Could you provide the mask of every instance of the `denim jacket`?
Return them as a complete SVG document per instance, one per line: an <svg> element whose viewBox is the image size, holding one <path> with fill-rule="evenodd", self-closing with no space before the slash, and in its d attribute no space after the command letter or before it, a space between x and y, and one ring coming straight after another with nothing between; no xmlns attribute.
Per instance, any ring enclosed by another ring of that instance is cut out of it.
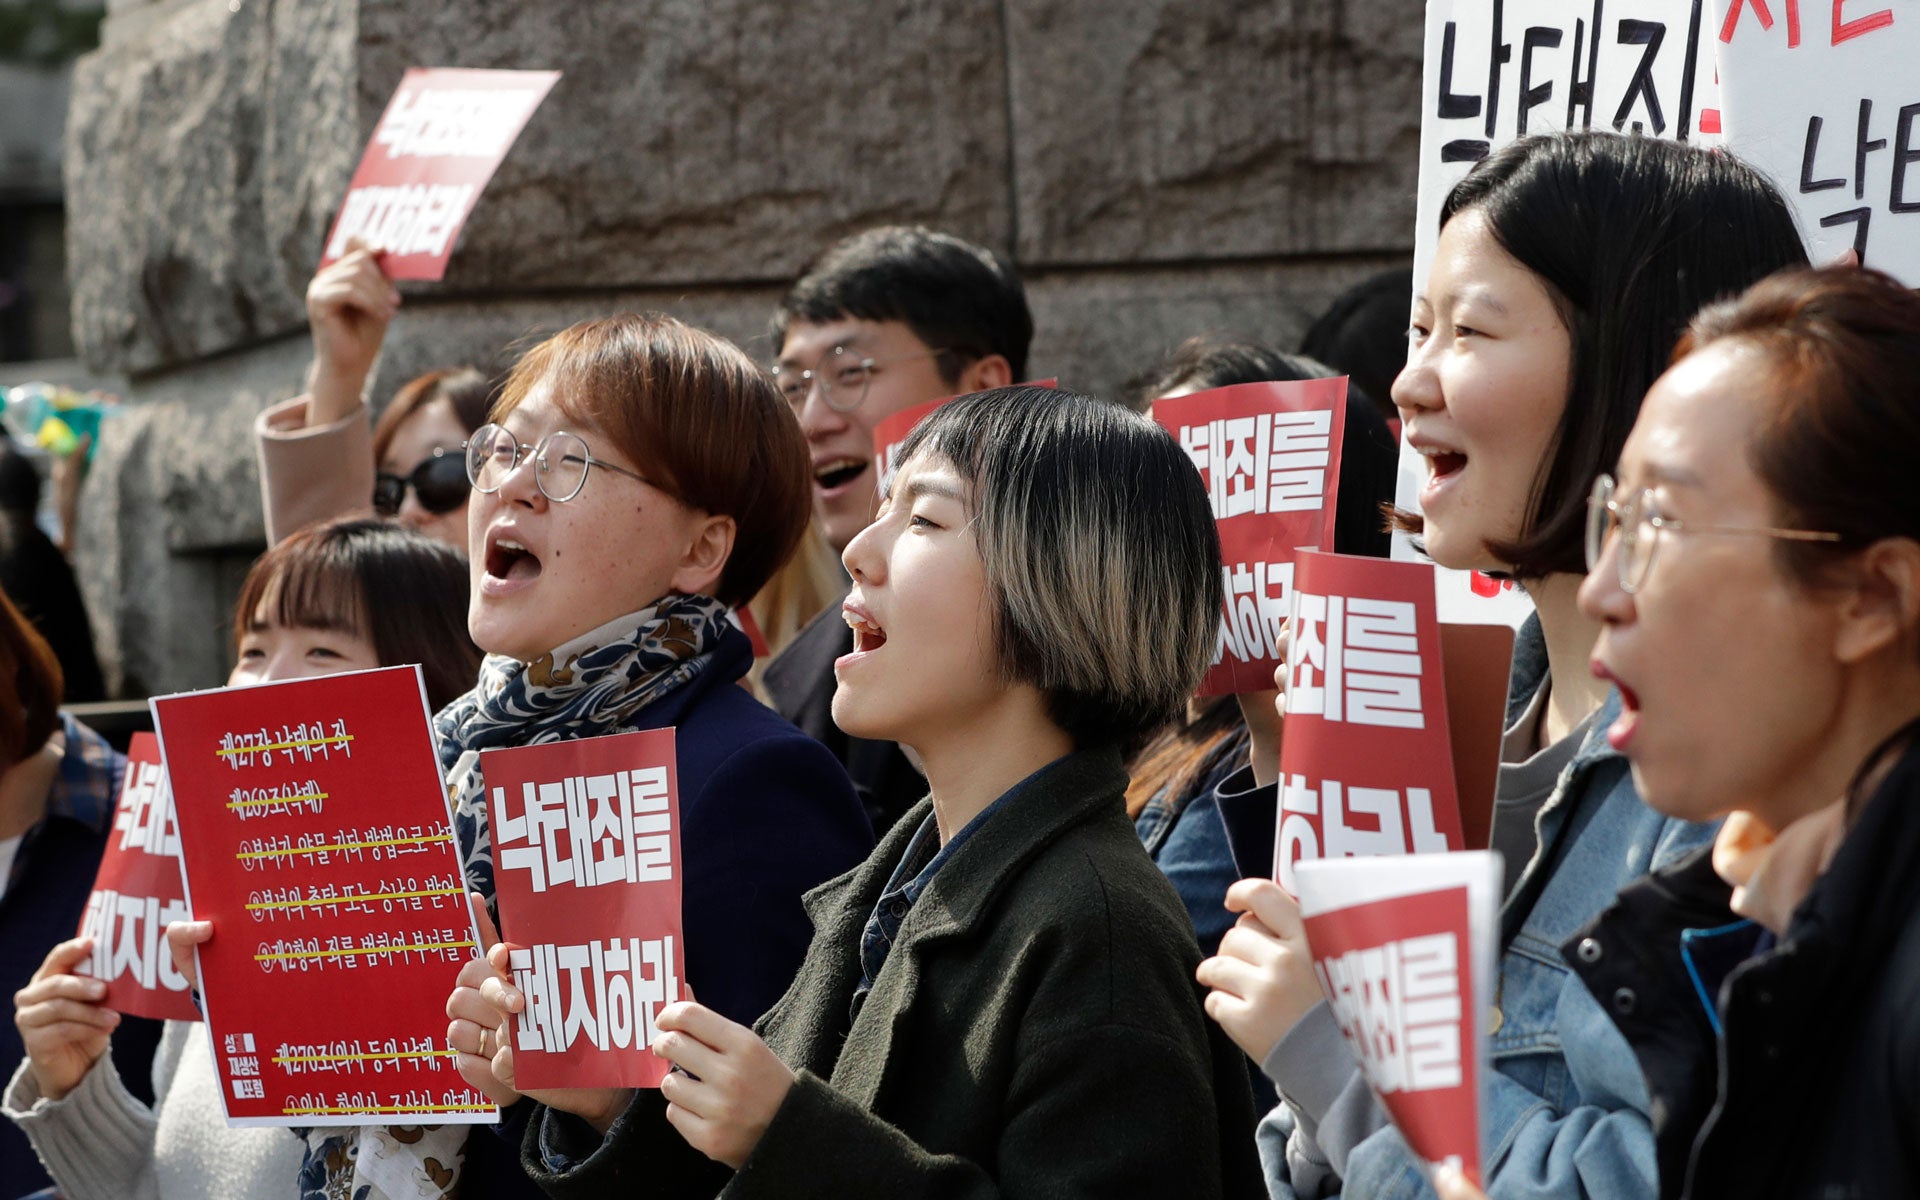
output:
<svg viewBox="0 0 1920 1200"><path fill-rule="evenodd" d="M1537 849L1503 906L1498 991L1489 1018L1492 1073L1482 1095L1489 1189L1492 1200L1585 1197L1640 1200L1658 1193L1648 1090L1629 1045L1561 954L1560 947L1610 904L1622 886L1710 844L1716 827L1666 819L1638 798L1624 757L1610 747L1604 733L1621 708L1614 692L1536 817ZM1334 1105L1370 1105L1379 1126L1350 1147L1314 1146L1310 1132L1297 1129L1283 1106L1261 1131L1270 1191L1274 1198L1308 1198L1340 1193L1377 1200L1432 1196L1416 1158L1370 1097L1356 1073ZM1516 648L1512 711L1518 711L1546 679L1538 625L1530 622ZM1271 1139L1288 1134L1284 1156Z"/></svg>

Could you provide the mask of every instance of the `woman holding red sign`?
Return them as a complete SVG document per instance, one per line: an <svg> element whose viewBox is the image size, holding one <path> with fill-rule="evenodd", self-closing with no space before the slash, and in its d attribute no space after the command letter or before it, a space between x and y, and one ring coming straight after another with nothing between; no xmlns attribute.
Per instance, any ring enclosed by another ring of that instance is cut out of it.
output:
<svg viewBox="0 0 1920 1200"><path fill-rule="evenodd" d="M1603 625L1592 669L1624 698L1607 731L1650 806L1688 820L1728 817L1713 848L1624 889L1617 904L1569 944L1573 965L1636 1051L1658 1114L1662 1196L1920 1196L1920 1046L1915 1014L1920 1011L1920 507L1914 503L1913 447L1920 442L1920 296L1878 272L1834 268L1780 274L1697 317L1674 365L1652 389L1616 469L1594 488L1583 611Z"/></svg>
<svg viewBox="0 0 1920 1200"><path fill-rule="evenodd" d="M1427 462L1418 528L1428 554L1440 565L1516 577L1537 607L1516 648L1491 843L1508 863L1497 1005L1490 1015L1493 1076L1483 1107L1491 1195L1642 1198L1656 1190L1655 1140L1644 1086L1619 1035L1559 951L1624 885L1710 842L1713 827L1665 817L1641 803L1623 757L1604 737L1622 702L1586 670L1599 625L1578 610L1587 496L1596 477L1615 461L1645 394L1695 310L1805 257L1787 204L1760 175L1731 157L1653 138L1562 133L1519 140L1484 159L1448 196L1431 274L1414 303L1409 361L1393 387L1405 439ZM1262 1126L1262 1151L1274 1197L1428 1195L1424 1173L1361 1079L1313 974L1296 905L1270 880L1243 879L1228 900L1244 917L1200 975L1214 990L1208 1008L1276 1081L1287 1100ZM1273 795L1232 780L1220 790L1223 815L1274 810ZM1236 845L1272 847L1272 825Z"/></svg>
<svg viewBox="0 0 1920 1200"><path fill-rule="evenodd" d="M910 436L877 518L844 552L853 585L844 607L856 648L836 664L835 720L852 734L909 744L924 763L932 795L906 814L864 864L807 897L815 934L795 986L752 1028L689 1001L664 1009L654 1050L677 1066L657 1093L550 1092L526 1143L527 1168L552 1195L899 1197L905 1195L1243 1196L1258 1187L1242 1056L1204 1018L1190 973L1199 956L1179 897L1146 855L1126 817L1124 754L1183 708L1210 659L1220 600L1216 533L1200 480L1177 444L1140 415L1069 392L1019 386L980 393L944 405ZM479 1068L498 1086L512 1079L513 1049L498 1040L525 997L497 972L454 999L491 1015Z"/></svg>
<svg viewBox="0 0 1920 1200"><path fill-rule="evenodd" d="M85 937L58 944L14 1001L26 1055L0 1098L0 1111L23 1131L68 1200L116 1200L133 1195L175 1200L214 1195L244 1199L288 1196L301 1161L300 1142L279 1129L233 1129L226 1126L211 1042L203 1022L167 1020L151 1055L151 1082L124 1070L125 1025L144 1026L102 1006L105 984L79 972L92 947ZM234 614L233 634L236 663L227 683L246 684L419 662L430 701L444 704L470 679L479 658L462 625L466 581L460 556L444 545L410 529L372 520L347 520L307 528L270 549L248 573ZM71 872L75 885L86 887L92 873ZM103 823L112 816L113 797L106 796ZM8 1183L30 1178L9 1170Z"/></svg>

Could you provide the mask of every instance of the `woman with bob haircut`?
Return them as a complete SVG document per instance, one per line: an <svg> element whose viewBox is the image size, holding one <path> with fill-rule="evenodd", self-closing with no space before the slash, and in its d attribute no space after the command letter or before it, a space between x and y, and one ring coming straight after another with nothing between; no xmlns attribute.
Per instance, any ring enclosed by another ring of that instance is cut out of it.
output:
<svg viewBox="0 0 1920 1200"><path fill-rule="evenodd" d="M1656 1190L1655 1142L1645 1088L1617 1031L1559 951L1625 885L1708 844L1714 829L1648 809L1606 732L1622 701L1586 669L1600 627L1576 605L1583 573L1586 500L1596 477L1615 462L1643 398L1695 311L1805 257L1788 205L1760 174L1731 156L1650 138L1574 132L1526 138L1494 151L1448 195L1430 277L1414 301L1408 363L1393 386L1406 440L1427 463L1418 525L1426 551L1438 564L1516 578L1537 609L1517 642L1490 841L1507 865L1498 996L1490 1017L1493 1072L1486 1095L1489 1189L1495 1197L1643 1198ZM1200 975L1214 989L1208 1008L1278 1084L1286 1102L1261 1126L1262 1150L1272 1196L1428 1196L1426 1174L1365 1086L1314 978L1296 905L1270 880L1245 878L1229 892L1229 907L1246 914ZM1222 813L1250 811L1227 793L1273 779L1270 758L1222 788Z"/></svg>
<svg viewBox="0 0 1920 1200"><path fill-rule="evenodd" d="M92 948L84 936L55 945L30 983L14 999L25 1055L0 1099L0 1111L25 1134L65 1196L75 1200L113 1200L134 1195L176 1200L211 1195L240 1198L286 1196L301 1160L300 1144L278 1129L231 1129L226 1126L211 1044L203 1022L165 1021L151 1064L151 1093L142 1087L147 1071L129 1077L117 1052L127 1023L101 1003L105 985L78 972ZM452 548L409 528L374 520L348 520L306 528L258 558L244 581L233 619L234 666L228 685L310 677L412 662L420 663L430 703L443 704L466 688L481 658L464 629L465 563ZM83 901L93 874L74 877Z"/></svg>
<svg viewBox="0 0 1920 1200"><path fill-rule="evenodd" d="M1697 317L1672 367L1651 390L1613 478L1602 478L1593 494L1592 570L1580 595L1584 612L1603 625L1592 668L1624 697L1608 733L1650 806L1688 821L1729 816L1715 847L1625 889L1615 906L1568 944L1572 962L1633 1047L1655 1103L1663 1196L1920 1196L1920 1043L1914 1017L1920 1010L1920 506L1914 502L1913 446L1920 445L1920 296L1879 272L1835 268L1779 274Z"/></svg>
<svg viewBox="0 0 1920 1200"><path fill-rule="evenodd" d="M902 741L921 756L931 789L861 866L807 897L816 933L795 985L752 1029L690 1001L663 1010L654 1049L677 1067L657 1092L549 1094L525 1146L528 1170L555 1197L590 1197L640 1189L657 1196L1242 1196L1258 1190L1244 1070L1239 1054L1204 1019L1190 973L1199 954L1179 898L1146 856L1126 817L1124 755L1182 709L1210 660L1220 594L1217 539L1201 483L1177 445L1142 416L1074 393L1018 386L978 393L941 407L910 436L877 518L843 553L854 584L844 606L857 646L836 664L835 720L856 736ZM476 992L503 1023L524 998L498 973ZM512 1052L503 1046L491 1066L510 1082Z"/></svg>

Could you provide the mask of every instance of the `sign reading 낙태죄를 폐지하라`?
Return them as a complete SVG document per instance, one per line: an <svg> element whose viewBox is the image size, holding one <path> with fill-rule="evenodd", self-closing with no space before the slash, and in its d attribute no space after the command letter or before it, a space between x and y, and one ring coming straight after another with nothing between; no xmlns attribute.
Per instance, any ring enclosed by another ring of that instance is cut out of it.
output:
<svg viewBox="0 0 1920 1200"><path fill-rule="evenodd" d="M1501 865L1496 853L1476 851L1391 858L1328 860L1300 864L1298 878L1301 917L1315 971L1330 1010L1355 1055L1365 1079L1414 1152L1434 1165L1452 1164L1482 1186L1485 1147L1481 1088L1490 1071L1486 1013L1495 1000Z"/></svg>
<svg viewBox="0 0 1920 1200"><path fill-rule="evenodd" d="M390 279L441 279L464 221L505 155L560 75L557 71L484 70L412 68L405 74L369 141L326 241L322 267L346 254L349 238L358 237L382 252L381 270Z"/></svg>
<svg viewBox="0 0 1920 1200"><path fill-rule="evenodd" d="M598 1087L657 1087L671 1065L650 1051L658 1012L681 997L685 963L675 732L669 728L481 752L479 765L486 783L498 905L514 983L527 1005L513 1020L516 1086L526 1089Z"/></svg>
<svg viewBox="0 0 1920 1200"><path fill-rule="evenodd" d="M94 941L83 971L107 983L106 1007L125 1014L164 1020L198 1021L201 1016L190 1000L188 981L175 967L164 937L165 925L190 918L183 885L178 832L159 746L153 734L135 733L131 739L123 782L107 844L78 932Z"/></svg>
<svg viewBox="0 0 1920 1200"><path fill-rule="evenodd" d="M1155 401L1153 415L1195 463L1205 485L1221 545L1223 606L1213 662L1198 691L1203 695L1272 689L1280 658L1278 642L1288 611L1297 552L1304 549L1331 550L1346 408L1347 379L1339 378L1240 384Z"/></svg>

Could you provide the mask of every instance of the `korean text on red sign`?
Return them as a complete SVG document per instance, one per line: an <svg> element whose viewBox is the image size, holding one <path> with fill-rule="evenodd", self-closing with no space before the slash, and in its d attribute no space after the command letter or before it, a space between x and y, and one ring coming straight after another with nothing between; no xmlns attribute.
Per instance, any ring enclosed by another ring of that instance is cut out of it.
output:
<svg viewBox="0 0 1920 1200"><path fill-rule="evenodd" d="M513 143L560 75L557 71L408 69L380 120L356 170L326 243L322 266L345 255L349 238L358 237L385 252L381 270L391 279L440 279L467 215Z"/></svg>
<svg viewBox="0 0 1920 1200"><path fill-rule="evenodd" d="M78 932L94 940L85 972L107 982L106 1006L125 1014L160 1019L198 1021L186 978L177 971L163 936L167 923L189 919L181 874L179 839L157 738L148 733L135 733L130 744L125 775L107 844Z"/></svg>
<svg viewBox="0 0 1920 1200"><path fill-rule="evenodd" d="M195 918L213 922L214 938L197 953L202 994L230 1125L492 1122L497 1109L460 1079L445 1043L445 1000L459 969L478 949L417 668L403 667L157 698L151 704L174 794L189 905Z"/></svg>
<svg viewBox="0 0 1920 1200"><path fill-rule="evenodd" d="M1292 893L1294 865L1300 860L1464 849L1442 673L1433 571L1431 565L1303 551L1295 568L1285 730L1279 765L1280 802L1275 857L1276 879Z"/></svg>
<svg viewBox="0 0 1920 1200"><path fill-rule="evenodd" d="M1201 695L1269 689L1279 662L1277 640L1288 609L1296 553L1302 549L1331 550L1345 412L1346 378L1235 385L1155 402L1154 415L1190 456L1206 485L1221 542L1224 607L1213 663L1200 688Z"/></svg>
<svg viewBox="0 0 1920 1200"><path fill-rule="evenodd" d="M527 999L526 1011L514 1018L515 1076L518 1087L655 1087L671 1068L650 1051L659 1010L681 998L684 970L679 827L673 729L662 729L481 753L494 849L497 897L513 982Z"/></svg>
<svg viewBox="0 0 1920 1200"><path fill-rule="evenodd" d="M1362 1074L1415 1153L1435 1164L1451 1164L1479 1183L1483 1160L1480 1084L1489 1071L1483 1012L1493 995L1500 869L1498 856L1484 851L1398 859L1326 860L1302 865L1299 874L1301 912L1316 975L1331 1011L1361 1067Z"/></svg>

